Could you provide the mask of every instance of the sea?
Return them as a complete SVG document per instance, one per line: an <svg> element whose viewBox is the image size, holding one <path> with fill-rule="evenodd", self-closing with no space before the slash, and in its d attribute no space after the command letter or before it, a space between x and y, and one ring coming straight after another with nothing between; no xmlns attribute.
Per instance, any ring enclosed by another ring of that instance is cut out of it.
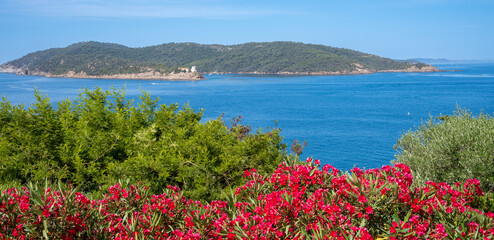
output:
<svg viewBox="0 0 494 240"><path fill-rule="evenodd" d="M320 160L322 164L329 164L343 170L349 170L354 167L365 168L377 168L390 163L398 152L393 147L402 134L414 129L433 116L452 114L459 107L470 110L475 115L483 112L492 115L494 111L494 63L445 63L434 65L443 70L456 70L433 73L379 73L367 75L343 76L289 76L267 75L206 75L207 80L195 81L118 80L48 78L36 76L21 76L10 74L0 74L0 95L15 104L23 104L27 107L34 102L33 92L37 89L48 96L54 103L68 98L73 100L83 88L125 88L127 97L135 99L141 94L141 90L151 93L152 97L159 97L159 104L177 103L181 105L188 104L197 111L204 109L203 122L220 117L228 124L232 118L242 116L242 123L250 125L254 131L266 131L266 129L276 127L280 128L289 153L291 143L295 140L307 143L300 158L304 159L310 157Z"/></svg>

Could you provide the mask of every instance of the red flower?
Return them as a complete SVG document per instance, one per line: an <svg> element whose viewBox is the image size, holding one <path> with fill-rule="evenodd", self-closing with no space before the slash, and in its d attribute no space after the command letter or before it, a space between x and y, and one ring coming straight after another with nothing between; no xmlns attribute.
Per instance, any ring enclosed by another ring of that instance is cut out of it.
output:
<svg viewBox="0 0 494 240"><path fill-rule="evenodd" d="M364 203L368 201L364 195L360 195L358 198L358 200L360 203Z"/></svg>
<svg viewBox="0 0 494 240"><path fill-rule="evenodd" d="M365 209L366 214L372 214L373 212L373 208L370 206L369 206L366 208Z"/></svg>

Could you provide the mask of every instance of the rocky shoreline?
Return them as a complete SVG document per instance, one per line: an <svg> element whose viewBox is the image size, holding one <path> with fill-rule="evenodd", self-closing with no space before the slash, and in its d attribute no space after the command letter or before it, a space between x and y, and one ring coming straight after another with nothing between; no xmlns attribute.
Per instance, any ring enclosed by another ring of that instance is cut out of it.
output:
<svg viewBox="0 0 494 240"><path fill-rule="evenodd" d="M432 65L428 65L421 68L415 67L417 66L412 66L406 69L398 70L387 70L377 71L380 72L407 72L411 73L416 72L414 73L421 72L440 72L442 71Z"/></svg>
<svg viewBox="0 0 494 240"><path fill-rule="evenodd" d="M79 72L69 71L64 74L55 74L38 71L31 71L27 69L19 68L14 67L9 65L2 65L0 68L0 73L12 73L18 75L27 75L40 76L54 78L70 78L93 79L124 79L147 80L157 80L180 81L196 81L206 79L201 73L197 72L166 73L162 74L153 71L138 73L121 74L103 75L89 75L84 72Z"/></svg>
<svg viewBox="0 0 494 240"><path fill-rule="evenodd" d="M242 74L265 75L269 74L280 75L314 76L331 76L354 75L360 75L377 73L382 72L402 72L411 73L440 72L442 71L433 66L425 66L421 68L414 66L404 69L373 71L366 68L358 68L352 71L339 71L331 72L327 71L313 72L236 72L208 72L202 74L198 72L186 72L162 74L152 71L140 73L104 75L88 75L84 72L79 72L69 71L64 74L55 74L37 71L30 71L27 69L18 68L8 65L2 65L0 68L0 73L11 73L19 75L30 75L57 78L70 78L93 79L125 79L148 80L188 81L196 81L205 79L204 74Z"/></svg>
<svg viewBox="0 0 494 240"><path fill-rule="evenodd" d="M271 74L276 75L288 75L311 76L331 76L354 75L358 75L371 74L385 72L400 72L415 73L438 72L443 72L437 68L433 66L426 66L421 68L415 67L417 66L413 66L406 69L385 70L377 71L371 71L370 69L362 68L357 68L357 70L349 71L340 71L330 72L326 71L314 72L206 72L202 74L214 75L215 74L242 74L263 75Z"/></svg>

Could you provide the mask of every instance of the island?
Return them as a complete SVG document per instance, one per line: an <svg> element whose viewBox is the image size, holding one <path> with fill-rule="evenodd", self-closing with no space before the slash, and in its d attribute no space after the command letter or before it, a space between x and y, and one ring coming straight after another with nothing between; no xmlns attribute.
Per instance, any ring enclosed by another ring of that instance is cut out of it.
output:
<svg viewBox="0 0 494 240"><path fill-rule="evenodd" d="M128 79L177 80L198 80L205 79L203 74L270 74L293 75L346 75L369 74L380 72L439 72L440 70L431 65L415 61L398 61L353 50L322 45L280 41L274 42L254 42L232 45L185 43L171 43L139 48L133 48L118 44L89 41L72 44L64 48L56 48L35 52L15 60L0 65L0 72L24 75L34 75L50 77L75 78Z"/></svg>

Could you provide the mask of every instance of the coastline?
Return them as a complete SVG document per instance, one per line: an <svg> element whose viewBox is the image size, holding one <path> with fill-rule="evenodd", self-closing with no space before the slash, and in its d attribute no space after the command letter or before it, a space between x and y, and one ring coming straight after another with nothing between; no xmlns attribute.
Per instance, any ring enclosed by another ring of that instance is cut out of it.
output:
<svg viewBox="0 0 494 240"><path fill-rule="evenodd" d="M17 68L8 65L0 67L0 73L9 73L19 75L23 75L40 76L52 78L68 78L91 79L113 79L152 80L175 81L197 81L206 79L203 75L228 74L241 74L264 75L298 76L334 76L357 75L362 75L378 73L390 73L394 72L413 73L442 72L444 71L430 65L420 68L413 66L406 69L398 69L374 71L364 68L357 68L357 70L349 71L342 71L330 72L326 71L312 72L236 72L205 72L201 73L197 72L186 72L162 74L152 71L139 73L104 75L88 75L84 72L79 72L69 71L64 74L54 74L37 71L30 71L27 69ZM443 70L447 72L452 70Z"/></svg>
<svg viewBox="0 0 494 240"><path fill-rule="evenodd" d="M83 74L77 73L71 73L70 71L66 74L59 75L49 74L28 74L31 75L40 76L52 78L67 78L90 79L103 79L101 80L110 79L137 80L152 80L175 81L197 81L207 79L203 75L197 72L193 73L181 73L173 74L175 73L165 74L158 74L160 73L155 74L148 72L144 73L128 74L101 75L88 75L84 73Z"/></svg>
<svg viewBox="0 0 494 240"><path fill-rule="evenodd" d="M325 71L315 72L202 72L206 75L210 75L221 74L219 75L228 74L240 74L263 75L285 75L290 76L288 75L303 76L334 76L357 75L362 75L378 73L389 73L393 72L414 73L419 73L440 72L444 71L430 65L420 68L413 66L406 69L383 70L377 71L373 71L369 69L359 68L353 71L343 71L329 72ZM444 70L447 71L452 71L450 70Z"/></svg>
<svg viewBox="0 0 494 240"><path fill-rule="evenodd" d="M105 75L89 75L84 72L79 72L69 71L64 74L54 74L38 71L29 71L28 69L24 69L16 68L12 66L4 66L0 68L0 73L9 73L19 75L35 76L39 76L51 78L68 78L91 79L105 79L146 80L153 80L176 81L197 81L205 79L205 78L201 73L197 72L186 72L162 74L152 71L140 73L119 74Z"/></svg>

